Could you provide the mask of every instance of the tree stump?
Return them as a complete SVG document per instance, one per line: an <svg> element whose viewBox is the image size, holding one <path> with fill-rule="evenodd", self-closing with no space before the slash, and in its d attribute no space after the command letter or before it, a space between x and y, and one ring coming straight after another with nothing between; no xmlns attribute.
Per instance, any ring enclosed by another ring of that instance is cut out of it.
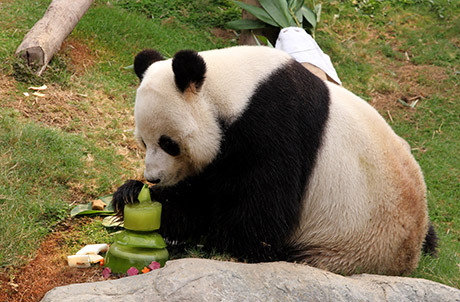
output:
<svg viewBox="0 0 460 302"><path fill-rule="evenodd" d="M254 39L252 32L255 35L260 35L265 36L274 46L280 30L281 29L273 27L267 27L267 28L251 30L242 30L239 39L239 45L257 45L257 43ZM242 19L258 20L257 18L251 14L244 10L243 9L242 15ZM261 7L261 6L258 0L242 0L242 2L255 6Z"/></svg>
<svg viewBox="0 0 460 302"><path fill-rule="evenodd" d="M30 66L38 67L38 75L40 76L54 55L60 48L62 43L75 27L81 18L90 7L94 0L53 0L44 15L32 28L26 35L16 51L16 55L24 59L25 63Z"/></svg>

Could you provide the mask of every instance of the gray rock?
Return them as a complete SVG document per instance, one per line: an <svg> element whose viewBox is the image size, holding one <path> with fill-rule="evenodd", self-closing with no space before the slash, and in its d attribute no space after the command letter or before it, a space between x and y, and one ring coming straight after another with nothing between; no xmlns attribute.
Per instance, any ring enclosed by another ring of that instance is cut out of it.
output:
<svg viewBox="0 0 460 302"><path fill-rule="evenodd" d="M434 282L421 279L372 275L359 275L345 277L304 265L282 262L248 264L199 259L181 259L168 262L164 268L141 275L106 281L78 284L55 288L46 294L42 301L47 302L76 301L80 302L89 301L93 302L106 301L263 301L397 301L438 301L442 302L455 301L460 302L460 290Z"/></svg>

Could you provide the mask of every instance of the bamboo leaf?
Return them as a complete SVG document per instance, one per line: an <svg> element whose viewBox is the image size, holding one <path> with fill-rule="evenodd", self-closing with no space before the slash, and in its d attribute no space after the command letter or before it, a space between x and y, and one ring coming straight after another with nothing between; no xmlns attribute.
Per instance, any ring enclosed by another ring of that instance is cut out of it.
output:
<svg viewBox="0 0 460 302"><path fill-rule="evenodd" d="M110 208L108 209L113 210L112 203L113 195L111 194L98 198L100 199L105 203L107 204L107 208Z"/></svg>
<svg viewBox="0 0 460 302"><path fill-rule="evenodd" d="M103 215L114 215L114 211L102 210L93 210L91 209L92 207L91 203L87 204L84 204L78 205L72 209L71 214L70 216L73 217L79 215L90 215L94 214Z"/></svg>
<svg viewBox="0 0 460 302"><path fill-rule="evenodd" d="M71 210L71 215L69 216L73 217L79 215L90 215L94 214L103 215L114 215L115 213L112 202L112 195L108 195L98 198L100 199L108 205L103 209L105 210L92 210L92 204L91 202L84 204L80 204L76 206Z"/></svg>
<svg viewBox="0 0 460 302"><path fill-rule="evenodd" d="M283 0L259 0L259 2L264 10L265 10L278 25L278 27L285 28L285 27L296 26L296 24L289 11L287 1Z"/></svg>
<svg viewBox="0 0 460 302"><path fill-rule="evenodd" d="M236 4L248 12L253 15L261 21L275 27L279 27L279 26L267 12L262 8L251 5L238 1L232 1Z"/></svg>
<svg viewBox="0 0 460 302"><path fill-rule="evenodd" d="M308 23L303 25L305 29L306 28L311 27L312 29L316 28L316 16L314 12L310 9L304 5L301 9L302 11L303 16Z"/></svg>
<svg viewBox="0 0 460 302"><path fill-rule="evenodd" d="M228 28L236 30L243 30L258 29L263 28L267 26L267 24L259 20L255 20L243 19L242 20L238 20L227 22L226 25Z"/></svg>

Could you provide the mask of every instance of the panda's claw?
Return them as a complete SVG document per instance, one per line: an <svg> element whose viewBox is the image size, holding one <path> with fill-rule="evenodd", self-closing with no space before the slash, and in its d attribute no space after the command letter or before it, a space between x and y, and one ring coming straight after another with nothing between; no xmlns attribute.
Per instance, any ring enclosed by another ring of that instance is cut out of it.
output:
<svg viewBox="0 0 460 302"><path fill-rule="evenodd" d="M138 200L138 196L144 184L140 181L136 180L128 180L121 186L117 190L113 195L112 202L114 208L117 216L123 217L124 206L129 203L135 203L139 202Z"/></svg>

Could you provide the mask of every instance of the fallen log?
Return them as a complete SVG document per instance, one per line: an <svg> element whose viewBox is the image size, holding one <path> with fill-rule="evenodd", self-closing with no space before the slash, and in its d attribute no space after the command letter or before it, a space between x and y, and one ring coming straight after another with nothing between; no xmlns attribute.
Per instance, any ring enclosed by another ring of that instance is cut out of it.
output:
<svg viewBox="0 0 460 302"><path fill-rule="evenodd" d="M23 59L27 65L32 66L36 69L39 76L43 72L55 53L59 50L63 42L72 31L89 8L94 0L53 0L44 15L32 28L26 35L16 51L16 55Z"/></svg>

